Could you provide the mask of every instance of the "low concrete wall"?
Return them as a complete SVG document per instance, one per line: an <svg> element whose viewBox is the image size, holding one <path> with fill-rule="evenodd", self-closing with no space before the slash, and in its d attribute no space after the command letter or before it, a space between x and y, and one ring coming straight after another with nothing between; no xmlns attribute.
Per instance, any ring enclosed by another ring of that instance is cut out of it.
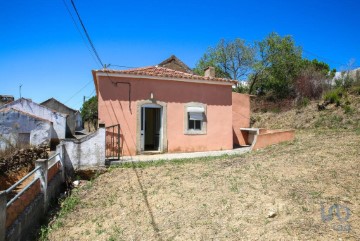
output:
<svg viewBox="0 0 360 241"><path fill-rule="evenodd" d="M29 173L27 179L24 180L32 179L29 183L30 186L27 186L20 191L17 198L13 202L9 201L15 194L11 196L11 189L1 192L0 193L0 241L9 240L9 241L22 240L28 240L34 233L39 226L40 222L48 208L48 203L52 200L58 197L62 190L62 186L64 182L64 173L61 163L61 159L48 169L49 160L43 159L38 159L36 163L37 168L34 174Z"/></svg>
<svg viewBox="0 0 360 241"><path fill-rule="evenodd" d="M281 142L294 140L295 136L295 131L293 130L268 130L262 129L259 134L255 136L255 142L253 146L252 147L253 150L257 150L268 146L273 144L277 144Z"/></svg>
<svg viewBox="0 0 360 241"><path fill-rule="evenodd" d="M11 241L26 240L34 230L39 226L39 222L41 218L44 214L44 209L43 202L44 198L42 193L39 193L26 208L17 218L11 226L7 229L6 238L7 241Z"/></svg>
<svg viewBox="0 0 360 241"><path fill-rule="evenodd" d="M64 163L67 174L72 175L75 170L101 166L105 166L105 128L100 126L97 131L83 138L79 139L66 139L62 141L57 147L56 152L63 156Z"/></svg>

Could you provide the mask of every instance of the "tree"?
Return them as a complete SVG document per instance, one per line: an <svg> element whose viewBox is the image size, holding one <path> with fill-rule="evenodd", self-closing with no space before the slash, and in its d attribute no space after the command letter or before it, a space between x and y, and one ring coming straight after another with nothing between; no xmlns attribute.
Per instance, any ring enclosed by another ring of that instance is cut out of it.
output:
<svg viewBox="0 0 360 241"><path fill-rule="evenodd" d="M88 122L92 124L93 125L95 129L97 129L98 111L98 103L97 96L94 96L84 102L82 107L80 110L82 118L84 122ZM90 132L90 128L89 126L89 130Z"/></svg>
<svg viewBox="0 0 360 241"><path fill-rule="evenodd" d="M252 46L247 44L244 40L238 38L233 41L225 41L224 39L220 40L216 47L212 48L210 47L200 60L198 62L194 70L195 74L204 75L204 69L210 66L215 67L216 77L231 78L236 80L240 80L247 76L251 71L254 59L255 52L255 48Z"/></svg>
<svg viewBox="0 0 360 241"><path fill-rule="evenodd" d="M257 42L257 46L258 50L257 55L257 59L254 65L253 73L250 76L250 82L249 93L252 93L256 90L264 92L271 92L274 97L281 98L285 98L292 94L293 81L297 76L301 68L302 58L302 51L300 47L296 46L291 36L282 37L273 32L267 36L264 40Z"/></svg>

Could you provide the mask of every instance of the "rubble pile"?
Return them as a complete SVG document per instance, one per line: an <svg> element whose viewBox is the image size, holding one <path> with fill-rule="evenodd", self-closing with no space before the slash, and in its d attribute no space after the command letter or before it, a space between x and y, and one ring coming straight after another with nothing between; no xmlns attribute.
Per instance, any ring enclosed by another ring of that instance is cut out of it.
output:
<svg viewBox="0 0 360 241"><path fill-rule="evenodd" d="M29 167L30 170L34 168L34 164L35 160L40 159L47 159L48 157L48 149L49 149L48 145L39 145L41 146L26 148L28 149L23 149L15 150L13 154L9 157L5 158L4 157L0 157L0 175L10 172L16 172L25 167Z"/></svg>

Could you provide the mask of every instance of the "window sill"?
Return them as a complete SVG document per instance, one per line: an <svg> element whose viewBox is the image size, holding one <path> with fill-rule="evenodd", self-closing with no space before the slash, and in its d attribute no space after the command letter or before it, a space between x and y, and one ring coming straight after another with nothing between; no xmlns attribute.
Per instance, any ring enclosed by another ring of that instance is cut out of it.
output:
<svg viewBox="0 0 360 241"><path fill-rule="evenodd" d="M183 133L186 135L205 135L207 134L206 131L202 130L187 130Z"/></svg>

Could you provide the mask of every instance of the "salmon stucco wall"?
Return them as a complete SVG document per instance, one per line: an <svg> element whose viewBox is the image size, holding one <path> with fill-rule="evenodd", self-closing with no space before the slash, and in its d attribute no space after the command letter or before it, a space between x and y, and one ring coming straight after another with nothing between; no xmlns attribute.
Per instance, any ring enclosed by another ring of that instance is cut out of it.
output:
<svg viewBox="0 0 360 241"><path fill-rule="evenodd" d="M247 145L249 144L247 140L248 138L247 134L249 133L240 131L240 128L246 128L250 127L250 96L246 94L234 93L233 91L232 96L232 121L233 135L233 139L234 145L241 145L239 146Z"/></svg>
<svg viewBox="0 0 360 241"><path fill-rule="evenodd" d="M140 102L149 101L153 103L161 103L166 106L166 117L164 118L166 129L167 149L163 152L187 152L232 149L233 145L232 132L232 104L231 85L225 85L183 82L178 81L136 78L129 78L114 76L97 76L99 117L99 122L103 122L107 127L116 124L120 124L121 132L121 155L136 155L138 150L139 142L137 127L140 119L138 112ZM185 105L191 102L206 104L206 119L207 129L206 134L201 134L193 135L185 134ZM129 103L129 84L131 85L130 98ZM153 99L150 99L152 94Z"/></svg>
<svg viewBox="0 0 360 241"><path fill-rule="evenodd" d="M254 150L256 150L261 149L273 144L277 144L286 141L290 141L294 140L295 136L295 131L293 130L268 130L262 129L262 131L256 138L256 142L252 148Z"/></svg>

